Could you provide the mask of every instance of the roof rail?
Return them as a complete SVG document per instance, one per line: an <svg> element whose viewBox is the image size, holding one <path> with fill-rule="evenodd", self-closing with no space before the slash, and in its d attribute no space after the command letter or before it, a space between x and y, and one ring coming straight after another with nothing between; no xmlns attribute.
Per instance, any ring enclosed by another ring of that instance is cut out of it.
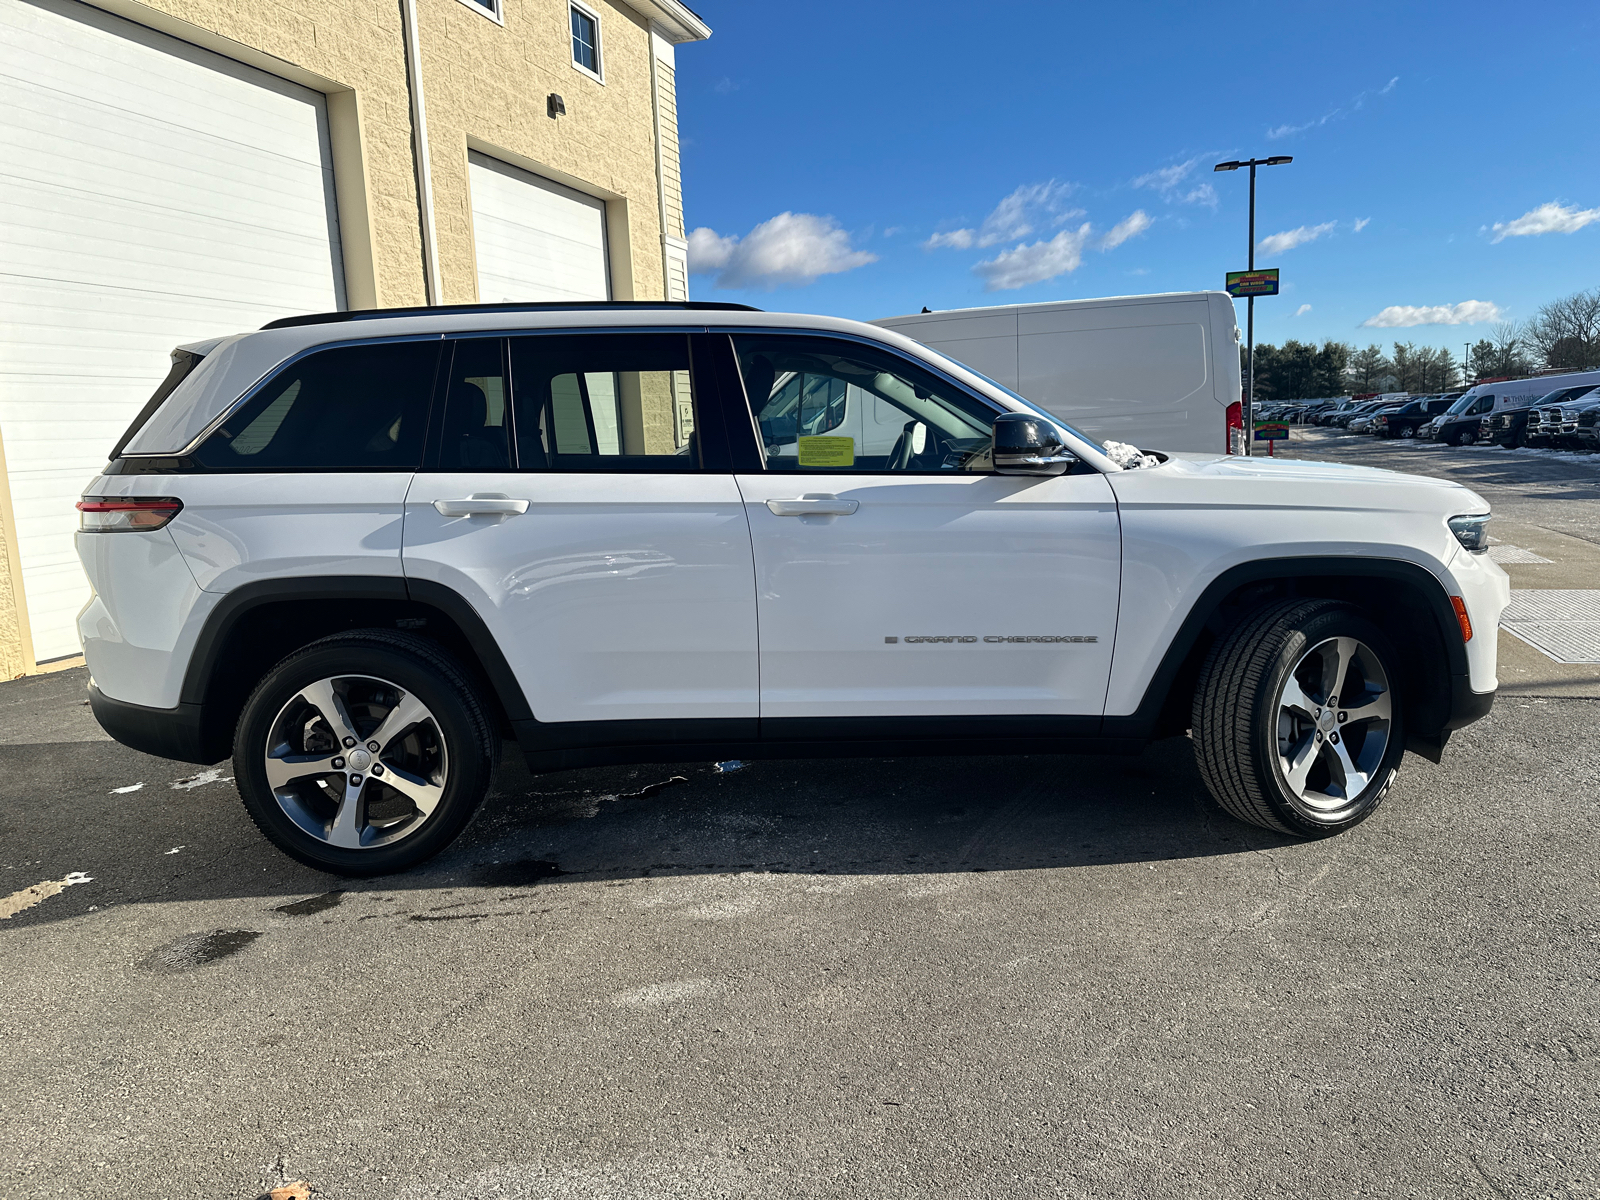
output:
<svg viewBox="0 0 1600 1200"><path fill-rule="evenodd" d="M763 311L747 305L723 302L671 301L570 301L517 303L447 305L342 311L286 317L271 321L260 328L267 330L321 324L443 314L480 314L585 310L642 311L646 310L723 311Z"/></svg>

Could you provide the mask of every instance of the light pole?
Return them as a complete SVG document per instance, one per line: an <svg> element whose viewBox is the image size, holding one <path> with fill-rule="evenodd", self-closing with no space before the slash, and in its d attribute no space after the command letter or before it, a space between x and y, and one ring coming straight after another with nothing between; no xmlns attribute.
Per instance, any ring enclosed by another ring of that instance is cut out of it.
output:
<svg viewBox="0 0 1600 1200"><path fill-rule="evenodd" d="M1292 156L1273 156L1262 159L1232 160L1216 164L1214 172L1232 171L1245 167L1249 168L1250 175L1249 196L1249 241L1247 270L1254 271L1256 170L1258 166L1287 164L1293 161ZM1253 313L1254 295L1247 298L1247 354L1245 420L1245 440L1246 454L1253 454L1255 408L1254 399Z"/></svg>

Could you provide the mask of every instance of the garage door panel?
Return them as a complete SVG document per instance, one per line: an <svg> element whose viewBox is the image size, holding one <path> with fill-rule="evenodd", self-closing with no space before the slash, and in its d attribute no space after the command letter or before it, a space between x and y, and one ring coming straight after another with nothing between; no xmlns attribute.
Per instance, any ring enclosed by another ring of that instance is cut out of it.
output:
<svg viewBox="0 0 1600 1200"><path fill-rule="evenodd" d="M46 659L76 652L75 614L89 595L72 547L75 498L167 370L174 345L255 327L275 317L344 306L325 101L319 94L69 0L0 0L0 221L0 413L35 654Z"/></svg>
<svg viewBox="0 0 1600 1200"><path fill-rule="evenodd" d="M475 152L469 154L469 181L471 189L479 300L486 303L608 299L610 293L605 234L605 202Z"/></svg>
<svg viewBox="0 0 1600 1200"><path fill-rule="evenodd" d="M314 164L321 160L286 123L314 95L307 89L102 12L73 4L17 3L14 15L4 19L5 37L17 54L0 61L0 75L28 80L6 69L7 63L26 57L38 76L37 94L71 105L98 108L105 118L122 112L185 136L210 137L219 141L258 141L263 151ZM87 35L65 41L60 35L59 17L66 16ZM129 105L129 91L137 91L143 102ZM151 72L152 59L159 56L160 70ZM222 80L233 80L245 86L229 88ZM240 129L249 129L250 139L241 138Z"/></svg>

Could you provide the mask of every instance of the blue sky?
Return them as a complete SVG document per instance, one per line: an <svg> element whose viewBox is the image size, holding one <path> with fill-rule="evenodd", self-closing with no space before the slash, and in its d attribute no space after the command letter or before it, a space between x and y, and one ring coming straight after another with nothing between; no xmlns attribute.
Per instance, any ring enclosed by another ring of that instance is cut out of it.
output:
<svg viewBox="0 0 1600 1200"><path fill-rule="evenodd" d="M1359 343L1407 340L1453 348L1485 335L1493 318L1525 320L1544 302L1600 282L1600 4L1120 4L772 3L696 0L714 38L678 49L679 95L695 297L868 319L921 309L1222 287L1224 272L1246 266L1247 173L1213 174L1222 159L1290 153L1296 162L1259 172L1256 266L1281 268L1285 294L1257 302L1257 341L1334 337Z"/></svg>

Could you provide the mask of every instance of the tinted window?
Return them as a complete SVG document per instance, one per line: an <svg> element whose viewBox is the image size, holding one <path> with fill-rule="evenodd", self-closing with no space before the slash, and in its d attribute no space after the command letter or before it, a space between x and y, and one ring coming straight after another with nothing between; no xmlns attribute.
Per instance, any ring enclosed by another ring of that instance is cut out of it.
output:
<svg viewBox="0 0 1600 1200"><path fill-rule="evenodd" d="M688 338L677 334L598 334L519 337L511 340L514 421L520 466L524 469L628 471L667 471L699 469L695 406L690 377Z"/></svg>
<svg viewBox="0 0 1600 1200"><path fill-rule="evenodd" d="M418 467L441 342L435 340L343 347L317 352L288 365L266 384L201 446L195 457L202 466L212 469L297 470L378 469L410 470Z"/></svg>
<svg viewBox="0 0 1600 1200"><path fill-rule="evenodd" d="M739 335L734 340L744 386L761 438L769 471L910 471L991 470L992 421L998 410L899 356L860 344L820 338Z"/></svg>
<svg viewBox="0 0 1600 1200"><path fill-rule="evenodd" d="M512 466L508 396L503 359L504 340L496 338L458 340L452 344L444 422L441 433L439 469L445 471L508 470Z"/></svg>

